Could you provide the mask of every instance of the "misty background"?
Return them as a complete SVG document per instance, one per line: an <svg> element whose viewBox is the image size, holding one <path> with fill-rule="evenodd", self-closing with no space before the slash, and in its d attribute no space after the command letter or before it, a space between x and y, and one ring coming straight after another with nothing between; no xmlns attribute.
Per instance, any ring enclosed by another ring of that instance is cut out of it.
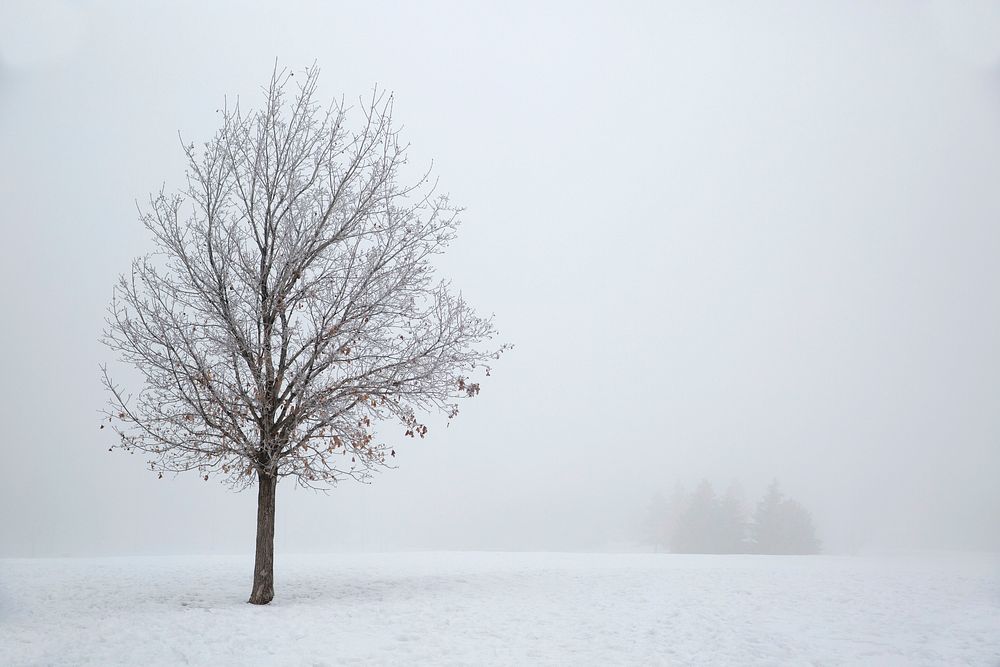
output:
<svg viewBox="0 0 1000 667"><path fill-rule="evenodd" d="M449 428L433 422L427 439L413 441L382 431L396 446L398 469L383 472L368 486L345 482L327 495L279 484L277 552L358 549L641 549L643 519L652 496L708 478L719 490L738 478L753 502L773 479L811 510L826 551L873 548L1000 548L1000 4L939 2L718 4L618 3L362 3L18 2L0 4L0 272L4 481L0 486L0 556L251 552L257 497L190 475L157 480L141 456L107 452L113 434L99 430L99 364L115 360L98 342L115 277L152 246L134 203L184 178L178 130L187 141L206 141L217 128L224 95L254 106L275 62L297 70L317 61L322 99L364 96L375 84L392 91L414 165L433 164L443 189L467 209L457 241L437 265L482 313L495 313L501 341L516 345Z"/></svg>

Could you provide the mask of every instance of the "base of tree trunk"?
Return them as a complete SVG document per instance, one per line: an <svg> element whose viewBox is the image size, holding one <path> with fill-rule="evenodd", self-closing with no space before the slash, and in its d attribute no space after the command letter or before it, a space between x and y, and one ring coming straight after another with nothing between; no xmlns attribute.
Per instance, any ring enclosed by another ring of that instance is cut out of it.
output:
<svg viewBox="0 0 1000 667"><path fill-rule="evenodd" d="M248 601L250 604L263 605L267 604L272 601L274 596L273 585L265 585L257 586L255 585Z"/></svg>
<svg viewBox="0 0 1000 667"><path fill-rule="evenodd" d="M277 478L258 471L258 506L256 548L252 590L248 603L261 605L269 603L274 598L273 575L273 556L275 504Z"/></svg>

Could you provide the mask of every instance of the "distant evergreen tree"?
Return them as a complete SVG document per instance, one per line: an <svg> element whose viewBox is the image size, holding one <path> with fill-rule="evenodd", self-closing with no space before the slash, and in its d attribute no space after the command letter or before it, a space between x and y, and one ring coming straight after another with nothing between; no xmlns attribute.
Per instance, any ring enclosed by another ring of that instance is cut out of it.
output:
<svg viewBox="0 0 1000 667"><path fill-rule="evenodd" d="M678 482L675 486L674 490L669 499L658 493L651 500L647 513L645 525L645 542L653 546L654 551L667 550L672 548L674 537L680 518L687 508L689 499L682 484Z"/></svg>
<svg viewBox="0 0 1000 667"><path fill-rule="evenodd" d="M664 527L667 546L672 550L674 546L674 538L682 518L687 511L690 504L690 495L681 483L677 482L669 499L667 505L667 512L665 516Z"/></svg>
<svg viewBox="0 0 1000 667"><path fill-rule="evenodd" d="M783 523L786 527L784 549L784 553L813 554L820 552L820 542L816 535L811 514L797 501L793 499L786 499L782 506Z"/></svg>
<svg viewBox="0 0 1000 667"><path fill-rule="evenodd" d="M820 543L816 536L811 516L801 504L794 500L783 496L776 480L771 483L756 509L752 528L754 548L754 552L766 554L813 554L819 551Z"/></svg>
<svg viewBox="0 0 1000 667"><path fill-rule="evenodd" d="M675 553L720 553L724 541L721 522L721 505L710 482L703 480L693 494L686 510L681 516L674 534L672 546Z"/></svg>
<svg viewBox="0 0 1000 667"><path fill-rule="evenodd" d="M745 496L742 486L734 479L730 484L721 502L719 519L721 523L720 528L720 553L744 553L747 549L747 519L745 505Z"/></svg>
<svg viewBox="0 0 1000 667"><path fill-rule="evenodd" d="M769 486L765 494L758 503L755 511L751 530L752 534L753 550L758 553L766 553L781 541L781 535L780 506L783 500L783 496L779 488L777 480L773 480Z"/></svg>

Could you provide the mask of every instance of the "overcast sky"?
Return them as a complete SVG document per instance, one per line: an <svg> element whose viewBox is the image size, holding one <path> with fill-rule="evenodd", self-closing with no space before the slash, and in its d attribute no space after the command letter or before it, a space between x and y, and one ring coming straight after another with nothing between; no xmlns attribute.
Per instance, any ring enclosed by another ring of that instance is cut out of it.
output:
<svg viewBox="0 0 1000 667"><path fill-rule="evenodd" d="M345 482L327 496L279 485L277 550L452 548L606 549L636 540L652 494L708 477L720 489L741 478L751 501L773 477L812 510L827 548L941 546L1000 548L1000 37L1000 5L989 3L643 3L220 3L4 2L0 5L0 282L3 416L0 555L247 552L253 543L256 496L191 476L157 480L139 456L108 452L109 430L99 431L99 364L114 360L98 341L115 276L153 246L136 213L135 200L183 178L178 132L192 142L212 136L224 95L255 103L276 59L287 67L321 66L320 96L356 98L377 85L392 90L414 163L433 163L443 188L467 209L459 239L439 265L475 306L495 316L503 340L517 345L451 427L397 447L399 466L366 486Z"/></svg>

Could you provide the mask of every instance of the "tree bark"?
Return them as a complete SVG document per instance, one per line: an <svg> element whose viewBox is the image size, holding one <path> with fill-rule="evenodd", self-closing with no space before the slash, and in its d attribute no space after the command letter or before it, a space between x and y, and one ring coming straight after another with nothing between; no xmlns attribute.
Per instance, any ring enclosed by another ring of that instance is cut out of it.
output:
<svg viewBox="0 0 1000 667"><path fill-rule="evenodd" d="M248 603L263 605L270 602L274 598L273 579L273 559L275 508L277 477L258 471L258 505L255 559L252 590Z"/></svg>

